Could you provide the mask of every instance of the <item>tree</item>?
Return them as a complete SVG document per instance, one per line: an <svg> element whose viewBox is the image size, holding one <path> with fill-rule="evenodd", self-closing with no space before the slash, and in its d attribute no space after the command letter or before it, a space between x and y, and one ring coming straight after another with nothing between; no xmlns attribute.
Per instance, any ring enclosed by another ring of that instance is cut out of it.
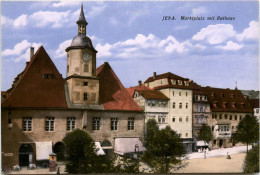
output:
<svg viewBox="0 0 260 175"><path fill-rule="evenodd" d="M259 145L257 145L257 146L250 150L246 156L245 163L244 173L255 173L259 172Z"/></svg>
<svg viewBox="0 0 260 175"><path fill-rule="evenodd" d="M237 130L235 134L235 140L240 142L248 144L247 145L247 154L248 152L248 145L249 143L253 143L259 140L259 125L257 121L256 117L250 116L251 115L246 115L239 123L237 127Z"/></svg>
<svg viewBox="0 0 260 175"><path fill-rule="evenodd" d="M66 158L69 162L66 166L67 173L74 174L98 173L103 172L110 172L111 169L113 169L113 165L111 161L107 158L104 156L100 156L96 154L97 150L95 146L94 140L91 138L87 132L77 129L67 134L63 140L65 144L66 152Z"/></svg>
<svg viewBox="0 0 260 175"><path fill-rule="evenodd" d="M203 124L200 129L199 135L198 136L199 140L204 140L208 142L212 139L212 134L211 129L208 125L204 124Z"/></svg>
<svg viewBox="0 0 260 175"><path fill-rule="evenodd" d="M176 132L174 131L168 126L166 128L159 130L159 128L155 120L151 119L153 120L148 120L146 127L145 146L147 150L144 154L143 159L153 170L156 173L168 173L170 168L171 168L171 165L179 163L181 160L177 158L180 157L184 155L185 154L185 150L181 140Z"/></svg>

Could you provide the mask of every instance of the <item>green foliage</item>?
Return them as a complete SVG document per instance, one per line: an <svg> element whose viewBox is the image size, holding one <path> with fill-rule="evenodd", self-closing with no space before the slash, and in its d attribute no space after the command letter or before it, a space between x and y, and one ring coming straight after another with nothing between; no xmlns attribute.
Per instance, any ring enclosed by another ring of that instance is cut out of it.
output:
<svg viewBox="0 0 260 175"><path fill-rule="evenodd" d="M89 135L87 132L77 129L67 134L63 140L65 144L66 150L66 159L70 162L66 165L66 169L69 174L73 173L82 174L96 172L94 173L105 172L110 172L110 171L113 167L113 165L111 161L104 156L98 156L96 153L97 149L95 148L95 144L93 140Z"/></svg>
<svg viewBox="0 0 260 175"><path fill-rule="evenodd" d="M151 119L153 120L148 120L146 127L145 145L147 150L144 154L143 159L144 163L145 162L152 168L155 173L168 173L172 165L175 164L179 163L181 161L176 157L181 157L184 153L185 155L185 150L181 140L176 132L174 131L168 126L166 128L159 130L159 128L155 120Z"/></svg>
<svg viewBox="0 0 260 175"><path fill-rule="evenodd" d="M121 158L117 165L115 166L113 172L116 173L136 173L140 172L138 170L139 167L138 164L138 160L136 159L131 159L126 157L122 157L124 158Z"/></svg>
<svg viewBox="0 0 260 175"><path fill-rule="evenodd" d="M256 117L251 116L247 115L238 123L237 130L235 134L235 140L239 142L247 143L247 146L249 143L253 143L259 140L259 123L257 121ZM247 149L248 151L248 148Z"/></svg>
<svg viewBox="0 0 260 175"><path fill-rule="evenodd" d="M204 124L203 124L200 129L199 135L198 136L199 140L204 140L208 142L212 139L212 136L211 129L208 125Z"/></svg>
<svg viewBox="0 0 260 175"><path fill-rule="evenodd" d="M259 145L258 145L248 152L248 153L245 160L245 167L244 172L247 173L255 173L259 172Z"/></svg>

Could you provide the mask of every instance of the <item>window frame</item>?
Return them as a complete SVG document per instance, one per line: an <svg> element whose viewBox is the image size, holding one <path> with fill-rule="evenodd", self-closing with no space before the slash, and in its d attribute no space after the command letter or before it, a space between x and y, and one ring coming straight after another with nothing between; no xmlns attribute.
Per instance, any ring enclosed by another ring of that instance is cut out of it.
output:
<svg viewBox="0 0 260 175"><path fill-rule="evenodd" d="M118 118L111 118L111 130L116 131L118 130Z"/></svg>
<svg viewBox="0 0 260 175"><path fill-rule="evenodd" d="M101 122L101 118L99 117L93 117L92 120L92 129L98 131L96 130L100 130Z"/></svg>
<svg viewBox="0 0 260 175"><path fill-rule="evenodd" d="M128 130L135 130L135 118L133 117L129 117L128 120Z"/></svg>
<svg viewBox="0 0 260 175"><path fill-rule="evenodd" d="M67 131L70 131L75 130L76 126L75 128L76 124L76 118L74 117L68 117L67 120Z"/></svg>
<svg viewBox="0 0 260 175"><path fill-rule="evenodd" d="M24 117L22 118L23 124L23 131L32 131L32 117Z"/></svg>
<svg viewBox="0 0 260 175"><path fill-rule="evenodd" d="M56 131L55 130L55 117L46 117L45 120L45 131L50 132Z"/></svg>

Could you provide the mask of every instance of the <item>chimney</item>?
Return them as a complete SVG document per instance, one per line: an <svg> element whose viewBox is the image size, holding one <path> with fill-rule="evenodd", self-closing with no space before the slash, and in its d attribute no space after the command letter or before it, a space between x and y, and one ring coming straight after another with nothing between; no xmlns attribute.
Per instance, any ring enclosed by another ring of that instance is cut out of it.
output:
<svg viewBox="0 0 260 175"><path fill-rule="evenodd" d="M31 47L30 50L30 61L33 56L34 54L34 47Z"/></svg>
<svg viewBox="0 0 260 175"><path fill-rule="evenodd" d="M142 83L142 81L140 79L138 82L138 86L141 87Z"/></svg>
<svg viewBox="0 0 260 175"><path fill-rule="evenodd" d="M156 77L156 72L153 72L153 79L157 78Z"/></svg>

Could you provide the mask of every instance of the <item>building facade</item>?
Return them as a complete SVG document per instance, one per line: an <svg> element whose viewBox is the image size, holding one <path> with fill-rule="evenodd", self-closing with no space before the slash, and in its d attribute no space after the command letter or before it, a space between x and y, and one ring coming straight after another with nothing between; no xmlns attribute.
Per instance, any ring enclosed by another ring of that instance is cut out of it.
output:
<svg viewBox="0 0 260 175"><path fill-rule="evenodd" d="M170 99L168 108L169 120L169 124L172 129L176 131L183 140L184 145L188 152L192 151L193 143L194 143L193 139L192 124L192 108L193 90L199 87L197 84L190 80L176 75L168 72L163 74L157 75L154 72L153 76L148 78L143 84L148 87L161 92Z"/></svg>
<svg viewBox="0 0 260 175"><path fill-rule="evenodd" d="M1 119L2 143L2 169L7 170L16 165L27 166L30 164L37 164L43 166L48 162L49 154L53 152L58 154L58 159L64 159L65 149L63 139L68 133L75 129L83 130L87 132L107 155L119 152L121 156L135 151L135 145L137 144L141 153L144 149L142 144L144 132L144 112L131 97L120 81L111 67L107 62L96 68L96 51L93 46L91 41L86 34L86 29L87 23L84 16L83 8L82 6L78 23L78 34L72 41L71 45L66 49L67 53L67 76L64 80L42 45L34 55L33 48L31 52L31 60L27 62L24 71L17 75L11 88L2 94ZM120 149L125 146L124 137L130 142L126 151Z"/></svg>
<svg viewBox="0 0 260 175"><path fill-rule="evenodd" d="M210 104L211 114L211 119L208 123L212 130L213 134L212 148L231 147L235 145L232 135L236 130L236 126L238 125L239 121L243 119L247 115L253 116L253 109L240 91L236 89L235 90L227 89L213 88L208 86L202 88L202 91L207 94L208 100ZM236 144L239 145L240 143Z"/></svg>
<svg viewBox="0 0 260 175"><path fill-rule="evenodd" d="M138 105L144 109L145 117L145 122L146 122L150 119L155 119L155 120L158 124L160 129L165 128L168 124L169 126L169 119L168 110L169 98L159 91L154 90L143 85L139 82L139 86L128 88L128 91Z"/></svg>

